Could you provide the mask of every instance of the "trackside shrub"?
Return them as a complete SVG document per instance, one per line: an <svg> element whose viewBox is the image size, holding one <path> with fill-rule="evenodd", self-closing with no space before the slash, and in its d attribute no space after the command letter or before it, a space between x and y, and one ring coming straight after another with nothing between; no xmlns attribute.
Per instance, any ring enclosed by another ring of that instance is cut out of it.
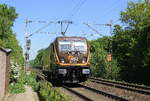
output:
<svg viewBox="0 0 150 101"><path fill-rule="evenodd" d="M22 77L21 74L21 69L20 64L19 66L16 62L12 61L11 60L10 73L10 79L9 92L12 93L16 93L14 94L18 93L22 93L25 92L25 88L23 83L21 81L20 83L18 79Z"/></svg>
<svg viewBox="0 0 150 101"><path fill-rule="evenodd" d="M16 63L12 62L11 61L11 65L10 69L11 67L10 76L10 81L9 92L14 93L21 93L25 92L25 88L24 85L26 85L31 86L34 91L38 91L39 87L39 84L36 80L36 74L28 71L29 72L24 72L21 68L21 66Z"/></svg>
<svg viewBox="0 0 150 101"><path fill-rule="evenodd" d="M40 98L41 101L70 101L72 100L68 97L59 93L61 92L57 89L53 88L52 84L46 81L41 81L40 84L40 88L39 92Z"/></svg>
<svg viewBox="0 0 150 101"><path fill-rule="evenodd" d="M31 72L26 72L28 73L23 72L22 71L21 76L18 80L19 82L25 85L28 85L32 87L34 91L37 91L39 87L39 84L36 80L36 74Z"/></svg>
<svg viewBox="0 0 150 101"><path fill-rule="evenodd" d="M9 87L9 92L12 93L18 94L19 93L24 93L25 91L24 85L20 83L12 83Z"/></svg>

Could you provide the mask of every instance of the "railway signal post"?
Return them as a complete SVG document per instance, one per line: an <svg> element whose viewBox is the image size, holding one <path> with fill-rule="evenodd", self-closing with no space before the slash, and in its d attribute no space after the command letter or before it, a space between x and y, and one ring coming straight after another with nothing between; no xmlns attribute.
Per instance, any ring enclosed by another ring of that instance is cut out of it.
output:
<svg viewBox="0 0 150 101"><path fill-rule="evenodd" d="M33 21L26 19L25 24L25 61L24 70L26 71L29 66L29 52L31 45L31 41L28 36L29 36L28 29L28 24L33 22Z"/></svg>

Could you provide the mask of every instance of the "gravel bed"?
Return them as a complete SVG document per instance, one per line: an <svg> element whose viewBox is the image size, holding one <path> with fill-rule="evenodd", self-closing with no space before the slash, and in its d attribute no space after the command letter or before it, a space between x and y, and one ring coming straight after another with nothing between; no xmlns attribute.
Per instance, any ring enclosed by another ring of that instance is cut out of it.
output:
<svg viewBox="0 0 150 101"><path fill-rule="evenodd" d="M72 89L88 97L94 101L116 101L114 100L99 94L95 93L92 91L88 90L84 88L74 88Z"/></svg>
<svg viewBox="0 0 150 101"><path fill-rule="evenodd" d="M83 101L85 100L80 100L82 99L78 96L72 93L65 89L61 87L59 88L62 93L70 97L71 97L72 101Z"/></svg>
<svg viewBox="0 0 150 101"><path fill-rule="evenodd" d="M94 101L116 101L114 100L99 94L93 92L84 88L80 87L76 87L74 88L70 88L73 89L75 91L76 91L81 94L82 94L91 99ZM78 96L61 87L60 86L60 91L66 95L67 95L71 97L73 101L85 101L83 100Z"/></svg>
<svg viewBox="0 0 150 101"><path fill-rule="evenodd" d="M134 92L122 89L114 87L115 86L108 86L101 84L95 83L88 81L89 82L85 82L84 85L90 87L91 87L98 90L102 90L109 93L122 97L126 99L128 99L134 101L150 101L150 95L139 94L139 93Z"/></svg>

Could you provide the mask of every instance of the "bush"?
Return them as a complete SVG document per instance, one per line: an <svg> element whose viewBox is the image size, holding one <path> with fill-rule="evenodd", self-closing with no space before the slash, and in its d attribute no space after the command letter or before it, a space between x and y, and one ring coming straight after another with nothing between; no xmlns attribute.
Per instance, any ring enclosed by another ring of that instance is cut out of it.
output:
<svg viewBox="0 0 150 101"><path fill-rule="evenodd" d="M113 57L112 61L108 61L107 58L108 55L110 55L110 52L109 52L111 48L109 45L111 43L110 40L112 38L108 37L104 37L102 38L98 38L100 39L90 41L90 45L91 45L90 49L91 55L91 64L92 76L97 77L99 77L107 79L119 80L120 66L119 68L118 64L117 60Z"/></svg>
<svg viewBox="0 0 150 101"><path fill-rule="evenodd" d="M37 91L39 87L39 84L36 80L36 74L35 73L27 72L29 73L22 72L20 78L19 77L18 82L22 83L22 84L31 86L35 92L36 91Z"/></svg>
<svg viewBox="0 0 150 101"><path fill-rule="evenodd" d="M12 93L21 93L25 92L24 84L23 83L18 81L18 80L21 76L21 68L18 64L13 61L11 61L11 64L10 71L11 69L10 74L10 80L11 84L9 86L9 92Z"/></svg>
<svg viewBox="0 0 150 101"><path fill-rule="evenodd" d="M34 73L30 73L32 74L26 76L26 84L31 86L35 92L36 91L39 89L39 84L36 80L36 75Z"/></svg>
<svg viewBox="0 0 150 101"><path fill-rule="evenodd" d="M32 87L34 91L37 91L39 87L39 84L36 80L36 75L34 73L28 72L25 73L23 70L21 70L19 65L15 63L11 62L11 77L10 79L11 83L9 91L12 93L23 93L25 90L24 85L28 85Z"/></svg>
<svg viewBox="0 0 150 101"><path fill-rule="evenodd" d="M57 89L54 89L52 86L52 84L46 81L41 81L40 84L40 92L39 90L40 100L43 101L55 101L53 100L57 101L61 101L59 100L64 101L71 101L71 99L66 96L65 96L59 93L61 92Z"/></svg>
<svg viewBox="0 0 150 101"><path fill-rule="evenodd" d="M10 82L17 82L17 80L20 76L21 68L18 64L13 61L11 61L11 64L10 71L11 69L10 74Z"/></svg>
<svg viewBox="0 0 150 101"><path fill-rule="evenodd" d="M20 83L12 83L9 87L9 92L12 93L24 93L25 91L24 85Z"/></svg>

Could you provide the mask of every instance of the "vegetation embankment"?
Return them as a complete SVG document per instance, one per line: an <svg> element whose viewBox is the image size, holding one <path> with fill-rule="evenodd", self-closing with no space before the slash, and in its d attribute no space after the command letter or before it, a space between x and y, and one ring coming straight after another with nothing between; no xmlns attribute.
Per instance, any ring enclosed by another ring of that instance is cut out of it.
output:
<svg viewBox="0 0 150 101"><path fill-rule="evenodd" d="M14 7L10 7L4 4L0 4L0 48L8 48L12 50L11 57L10 56L11 64L11 80L9 81L14 82L17 77L18 76L17 74L18 68L19 70L21 66L18 65L22 65L23 61L22 48L20 47L18 42L16 38L16 34L14 33L12 29L13 25L13 24L15 20L18 16L18 14L16 12ZM12 90L12 92L19 92L24 91L23 85L19 85L18 83L14 84L14 83L10 86L11 91ZM12 89L16 87L16 88L18 87L20 88L15 90L17 91L13 91ZM14 75L15 74L17 75Z"/></svg>
<svg viewBox="0 0 150 101"><path fill-rule="evenodd" d="M32 87L33 90L38 93L40 101L71 101L69 97L64 95L60 93L59 89L54 88L51 83L45 80L39 80L38 82L37 78L37 75L35 73L31 72L29 72L29 71L25 73L24 71L20 71L22 72L19 76L15 75L13 75L14 79L13 77L13 81L10 86L10 89L9 89L11 93L16 93L14 94L23 93L25 92L25 85Z"/></svg>
<svg viewBox="0 0 150 101"><path fill-rule="evenodd" d="M150 74L150 23L150 4L149 0L143 0L145 1L140 1L136 3L132 1L128 3L128 7L123 11L120 14L120 21L121 21L123 25L114 25L113 34L112 36L99 38L98 39L89 41L89 42L91 46L91 64L92 74L93 76L100 77L108 79L118 80L135 83L150 85L150 78L149 80ZM36 58L31 63L32 65L37 67L38 66L49 67L49 63L50 64L48 60L50 60L48 54L49 56L49 46L48 48L40 50ZM112 56L112 61L108 61L107 58L108 54L110 57L110 53Z"/></svg>
<svg viewBox="0 0 150 101"><path fill-rule="evenodd" d="M19 76L21 72L19 72L22 68L20 67L23 67L23 60L24 62L22 49L19 44L19 43L16 38L16 34L14 33L12 29L13 25L13 24L15 20L18 16L18 14L16 12L14 7L11 7L4 4L0 4L0 48L7 48L11 49L12 53L11 51L10 61L11 63L10 71L11 69L10 74L10 80L11 84L10 86L10 90L15 93L22 92L23 92L26 90L24 89L22 84L20 84L16 81ZM14 89L16 90L13 90Z"/></svg>

